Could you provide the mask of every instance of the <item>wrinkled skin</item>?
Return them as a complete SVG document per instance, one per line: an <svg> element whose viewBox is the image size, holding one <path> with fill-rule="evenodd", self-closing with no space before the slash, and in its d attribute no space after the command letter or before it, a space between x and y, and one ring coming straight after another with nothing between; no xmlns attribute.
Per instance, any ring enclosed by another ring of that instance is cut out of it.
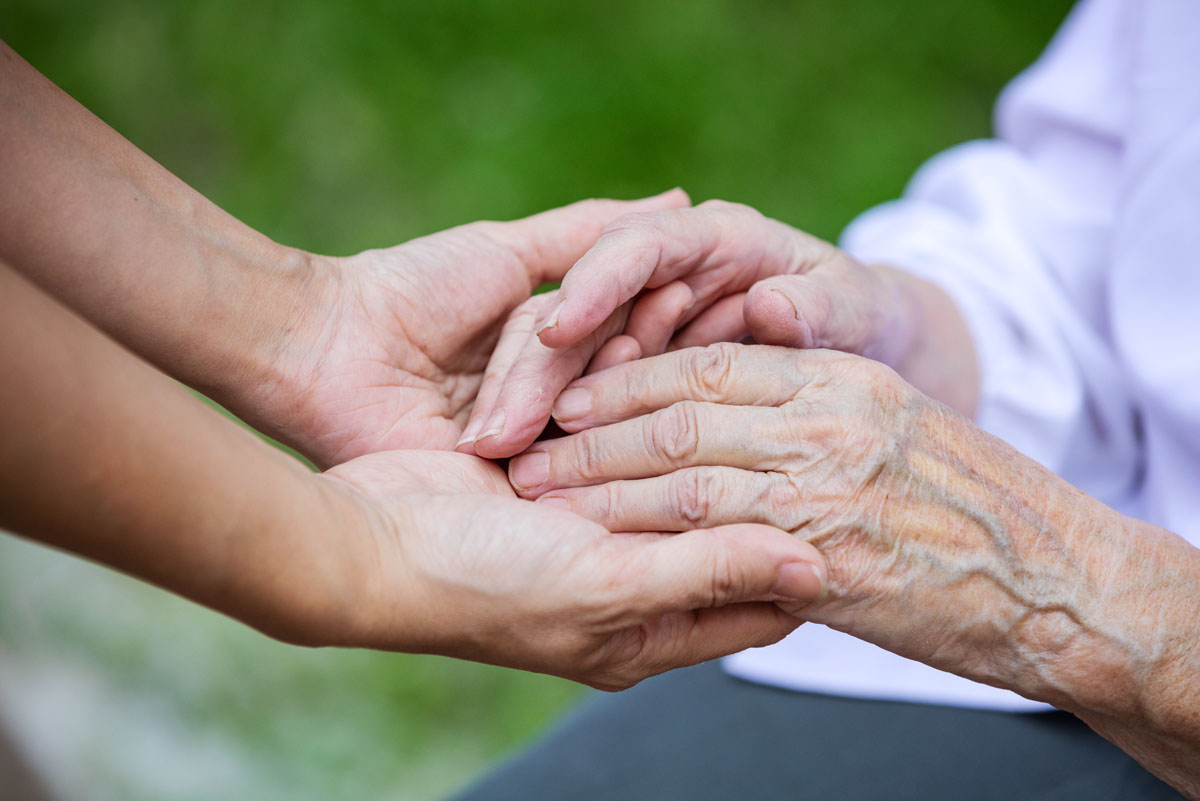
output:
<svg viewBox="0 0 1200 801"><path fill-rule="evenodd" d="M518 499L498 466L479 458L446 452L400 451L363 456L325 472L321 477L334 492L335 503L349 502L369 537L351 539L337 535L338 548L358 548L357 576L365 580L352 621L322 640L363 647L442 654L554 674L609 690L625 688L648 676L746 648L777 642L800 623L771 602L801 597L778 593L781 566L802 559L824 566L814 548L766 526L738 525L678 534L612 535L600 525L564 511Z"/></svg>
<svg viewBox="0 0 1200 801"><path fill-rule="evenodd" d="M1176 535L1115 513L905 383L892 370L868 359L834 352L723 344L623 364L574 382L556 405L558 424L572 435L539 443L509 463L510 479L522 496L578 513L614 529L677 529L746 521L778 526L817 546L829 563L824 596L812 605L784 605L792 611L928 664L1071 710L1177 786L1196 789L1180 771L1200 754L1200 709L1188 698L1196 664L1195 583L1200 574L1200 553Z"/></svg>
<svg viewBox="0 0 1200 801"><path fill-rule="evenodd" d="M612 222L566 276L555 298L538 298L518 310L496 349L480 392L489 402L475 406L459 449L490 458L510 457L529 446L545 427L554 398L575 377L626 361L682 348L752 337L758 342L805 348L831 348L869 356L896 368L917 385L963 410L973 409L975 376L968 338L953 304L936 288L891 267L862 264L834 246L768 217L745 205L713 200L694 207L627 214Z"/></svg>

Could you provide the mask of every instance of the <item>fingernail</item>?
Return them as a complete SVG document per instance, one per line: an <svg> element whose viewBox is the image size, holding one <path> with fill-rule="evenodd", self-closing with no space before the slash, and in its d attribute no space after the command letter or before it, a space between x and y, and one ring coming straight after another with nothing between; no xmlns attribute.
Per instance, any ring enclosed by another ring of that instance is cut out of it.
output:
<svg viewBox="0 0 1200 801"><path fill-rule="evenodd" d="M554 308L549 316L543 324L535 330L535 334L539 335L543 332L552 328L556 328L558 324L558 319L562 309L567 301L563 299Z"/></svg>
<svg viewBox="0 0 1200 801"><path fill-rule="evenodd" d="M585 415L590 411L592 404L592 393L586 388L574 388L567 390L560 395L553 408L553 415L556 420L575 420Z"/></svg>
<svg viewBox="0 0 1200 801"><path fill-rule="evenodd" d="M481 421L477 419L468 423L454 449L456 449L466 444L474 441L476 437L475 433L481 426Z"/></svg>
<svg viewBox="0 0 1200 801"><path fill-rule="evenodd" d="M544 495L535 500L537 503L563 510L570 511L570 503L567 498L560 496L554 496Z"/></svg>
<svg viewBox="0 0 1200 801"><path fill-rule="evenodd" d="M546 482L549 476L549 455L544 452L534 452L517 457L511 460L509 466L510 480L514 487L520 490L527 490L538 486Z"/></svg>
<svg viewBox="0 0 1200 801"><path fill-rule="evenodd" d="M816 599L820 596L823 584L819 569L813 564L803 561L788 563L780 568L779 576L774 590L776 594L798 601L811 601Z"/></svg>
<svg viewBox="0 0 1200 801"><path fill-rule="evenodd" d="M474 441L500 435L503 431L506 417L504 410L499 410L490 417L486 425L486 430L474 437Z"/></svg>
<svg viewBox="0 0 1200 801"><path fill-rule="evenodd" d="M781 297L785 299L792 308L795 319L799 320L800 317L798 308L793 300L788 295L778 288L773 287L769 287L767 291L775 292Z"/></svg>

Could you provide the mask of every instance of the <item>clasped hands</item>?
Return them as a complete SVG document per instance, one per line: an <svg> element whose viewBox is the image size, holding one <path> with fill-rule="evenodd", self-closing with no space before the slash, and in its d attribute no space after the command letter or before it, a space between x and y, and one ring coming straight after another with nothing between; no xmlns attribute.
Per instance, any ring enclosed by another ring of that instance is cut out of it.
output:
<svg viewBox="0 0 1200 801"><path fill-rule="evenodd" d="M332 313L312 315L276 353L274 378L239 412L328 468L322 477L371 522L374 569L363 613L336 638L349 644L434 652L553 673L605 688L621 688L661 671L779 640L806 619L853 623L862 578L881 574L869 561L893 546L882 525L889 489L912 477L890 475L906 438L918 437L916 417L948 415L882 364L911 362L916 290L897 271L861 265L831 246L738 205L712 201L693 208L679 190L638 202L588 201L511 223L474 223L399 246L339 260L313 258L309 292ZM536 442L552 415L567 437ZM538 283L560 279L561 290L528 297ZM874 543L852 543L873 522L878 530ZM508 479L492 460L510 457Z"/></svg>

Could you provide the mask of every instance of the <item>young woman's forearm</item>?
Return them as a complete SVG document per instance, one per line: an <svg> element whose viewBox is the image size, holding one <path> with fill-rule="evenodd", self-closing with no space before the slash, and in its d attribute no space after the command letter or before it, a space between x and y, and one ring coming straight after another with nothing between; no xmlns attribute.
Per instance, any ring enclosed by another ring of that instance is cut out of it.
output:
<svg viewBox="0 0 1200 801"><path fill-rule="evenodd" d="M353 524L357 510L304 467L210 409L183 388L128 353L10 269L0 264L0 431L0 527L120 569L230 615L283 639L311 642L336 642L343 611L351 608L353 547L328 548L330 529Z"/></svg>
<svg viewBox="0 0 1200 801"><path fill-rule="evenodd" d="M94 116L26 63L8 46L0 42L0 202L0 258L121 343L179 379L223 400L230 388L267 381L294 307L310 299L313 267L306 255L280 246L219 209Z"/></svg>

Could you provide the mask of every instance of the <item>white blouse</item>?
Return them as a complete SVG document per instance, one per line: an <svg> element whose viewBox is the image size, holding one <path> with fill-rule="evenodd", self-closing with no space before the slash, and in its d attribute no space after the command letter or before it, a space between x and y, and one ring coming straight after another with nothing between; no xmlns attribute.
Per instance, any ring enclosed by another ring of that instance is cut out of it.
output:
<svg viewBox="0 0 1200 801"><path fill-rule="evenodd" d="M1038 62L1009 85L996 105L997 138L958 146L930 160L915 176L902 199L868 211L846 230L842 246L861 260L893 264L941 285L958 302L973 333L983 373L977 423L1118 511L1164 526L1200 546L1200 4L1192 0L1086 0L1077 5ZM935 670L818 625L804 625L779 645L731 656L725 665L733 675L795 689L841 695L1013 710L1047 709L1016 695Z"/></svg>

